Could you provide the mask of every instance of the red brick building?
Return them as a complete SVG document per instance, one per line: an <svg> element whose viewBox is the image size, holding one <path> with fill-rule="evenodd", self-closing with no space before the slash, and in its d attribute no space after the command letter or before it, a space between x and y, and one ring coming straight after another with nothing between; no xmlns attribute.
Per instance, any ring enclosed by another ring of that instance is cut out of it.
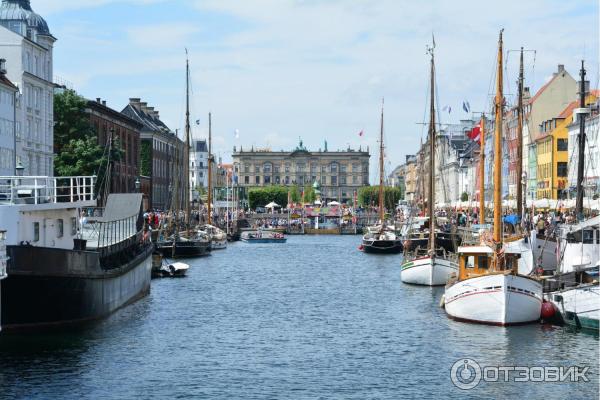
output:
<svg viewBox="0 0 600 400"><path fill-rule="evenodd" d="M87 105L86 111L90 116L90 120L98 135L98 143L102 146L108 148L112 136L114 146L118 143L122 151L122 156L120 160L113 160L111 172L112 177L110 188L110 193L132 193L136 192L136 182L139 178L140 150L140 132L143 125L118 111L112 109L106 105L106 101L103 101L99 98L94 101L90 100Z"/></svg>

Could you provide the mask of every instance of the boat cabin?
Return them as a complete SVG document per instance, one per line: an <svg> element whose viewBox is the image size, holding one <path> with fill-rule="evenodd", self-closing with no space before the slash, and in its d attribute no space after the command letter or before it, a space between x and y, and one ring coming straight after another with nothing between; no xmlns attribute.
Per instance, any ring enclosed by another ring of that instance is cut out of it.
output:
<svg viewBox="0 0 600 400"><path fill-rule="evenodd" d="M459 247L457 252L459 263L459 274L458 279L463 280L471 277L496 273L512 272L517 274L518 268L518 260L520 256L518 253L505 252L501 257L503 258L503 265L497 269L496 262L496 258L494 250L490 247L486 245L470 246Z"/></svg>

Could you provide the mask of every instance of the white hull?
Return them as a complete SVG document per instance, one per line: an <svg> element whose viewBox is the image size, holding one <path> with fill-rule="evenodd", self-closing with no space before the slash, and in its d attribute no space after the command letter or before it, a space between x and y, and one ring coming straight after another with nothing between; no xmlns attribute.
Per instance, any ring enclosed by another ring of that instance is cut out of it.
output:
<svg viewBox="0 0 600 400"><path fill-rule="evenodd" d="M434 286L445 285L452 274L458 274L458 267L457 263L440 257L424 257L406 261L402 264L401 275L402 282L412 284L430 286Z"/></svg>
<svg viewBox="0 0 600 400"><path fill-rule="evenodd" d="M212 250L225 249L227 246L227 241L226 239L218 240L213 239L211 242L211 248Z"/></svg>
<svg viewBox="0 0 600 400"><path fill-rule="evenodd" d="M571 315L575 315L582 325L589 327L591 325L597 328L600 317L600 286L596 285L584 285L560 291L550 293L549 299L563 315L563 319L567 320L572 319Z"/></svg>
<svg viewBox="0 0 600 400"><path fill-rule="evenodd" d="M444 298L445 310L450 317L460 320L497 325L503 325L519 324L537 321L540 317L542 300L542 286L540 282L520 275L504 274L491 274L471 278L460 281L446 287Z"/></svg>

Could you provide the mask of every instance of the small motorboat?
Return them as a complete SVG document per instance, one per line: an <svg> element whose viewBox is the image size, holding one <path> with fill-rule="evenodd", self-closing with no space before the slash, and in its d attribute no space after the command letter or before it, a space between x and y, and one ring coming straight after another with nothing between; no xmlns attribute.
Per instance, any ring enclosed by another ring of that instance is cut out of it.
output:
<svg viewBox="0 0 600 400"><path fill-rule="evenodd" d="M174 262L172 263L163 263L159 271L158 271L161 277L184 277L189 269L190 265L182 262Z"/></svg>
<svg viewBox="0 0 600 400"><path fill-rule="evenodd" d="M270 231L262 231L251 231L243 232L241 236L241 240L248 243L285 243L287 240L283 233L276 232Z"/></svg>

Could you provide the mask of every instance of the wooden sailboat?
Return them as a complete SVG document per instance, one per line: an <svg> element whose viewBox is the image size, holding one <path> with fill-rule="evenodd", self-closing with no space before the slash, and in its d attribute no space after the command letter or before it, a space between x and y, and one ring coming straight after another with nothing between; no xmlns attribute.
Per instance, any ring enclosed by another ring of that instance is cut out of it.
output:
<svg viewBox="0 0 600 400"><path fill-rule="evenodd" d="M428 198L428 218L430 227L427 248L417 248L411 252L405 252L405 258L401 266L401 280L406 283L431 286L439 285L443 285L447 282L450 275L457 272L458 268L455 257L444 249L436 247L435 210L435 142L436 138L435 119L435 74L434 47L428 48L431 56L430 99L429 150L430 150L429 161Z"/></svg>
<svg viewBox="0 0 600 400"><path fill-rule="evenodd" d="M542 305L542 285L537 278L518 274L518 254L506 252L503 248L502 219L502 117L503 95L502 68L503 44L501 31L499 36L495 112L494 165L494 212L493 237L488 240L484 234L479 246L466 246L458 248L459 269L458 276L446 285L444 297L444 307L449 317L457 320L504 326L537 321L540 317Z"/></svg>
<svg viewBox="0 0 600 400"><path fill-rule="evenodd" d="M403 249L402 241L396 234L394 228L391 229L386 226L385 215L384 188L384 144L383 139L384 113L383 104L382 102L380 137L380 151L379 168L380 172L379 193L378 195L379 199L378 205L379 209L379 225L374 227L369 227L362 240L362 244L360 248L367 253L389 254L400 253Z"/></svg>
<svg viewBox="0 0 600 400"><path fill-rule="evenodd" d="M207 237L211 244L211 250L225 249L227 246L227 234L221 229L213 224L212 217L212 195L213 191L212 176L212 114L209 112L209 125L208 148L208 178L207 217L208 224L198 228L198 233Z"/></svg>
<svg viewBox="0 0 600 400"><path fill-rule="evenodd" d="M185 213L184 226L181 226L181 220L179 210L180 205L179 196L178 179L175 179L174 199L171 212L173 216L173 219L168 227L161 232L162 234L156 244L156 249L166 257L194 257L203 256L209 254L210 248L210 240L208 240L199 232L191 229L191 210L189 198L189 161L190 137L189 84L190 77L189 64L189 60L186 58L186 123L185 128L186 136L184 152L184 175L185 188L184 193Z"/></svg>

